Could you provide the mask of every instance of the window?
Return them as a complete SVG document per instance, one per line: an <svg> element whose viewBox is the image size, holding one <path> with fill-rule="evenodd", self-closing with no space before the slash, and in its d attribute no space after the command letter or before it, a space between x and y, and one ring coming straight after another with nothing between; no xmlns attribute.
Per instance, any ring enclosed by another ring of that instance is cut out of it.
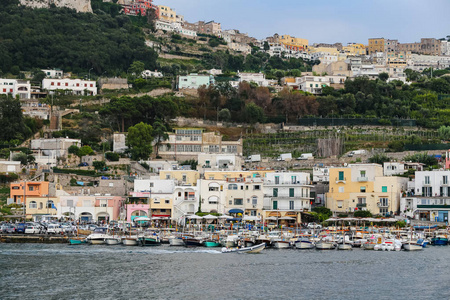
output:
<svg viewBox="0 0 450 300"><path fill-rule="evenodd" d="M29 186L29 191L34 191L34 187L33 186Z"/></svg>
<svg viewBox="0 0 450 300"><path fill-rule="evenodd" d="M289 201L289 208L290 210L294 210L294 201Z"/></svg>
<svg viewBox="0 0 450 300"><path fill-rule="evenodd" d="M448 176L443 176L443 184L448 184Z"/></svg>
<svg viewBox="0 0 450 300"><path fill-rule="evenodd" d="M275 176L275 184L279 184L280 183L279 176Z"/></svg>
<svg viewBox="0 0 450 300"><path fill-rule="evenodd" d="M243 205L243 199L241 198L235 198L234 201L234 205Z"/></svg>
<svg viewBox="0 0 450 300"><path fill-rule="evenodd" d="M260 185L255 185L253 189L254 190L260 190L261 189Z"/></svg>
<svg viewBox="0 0 450 300"><path fill-rule="evenodd" d="M273 188L273 197L278 197L278 188Z"/></svg>
<svg viewBox="0 0 450 300"><path fill-rule="evenodd" d="M383 193L387 193L388 191L387 190L387 186L382 186L382 191Z"/></svg>
<svg viewBox="0 0 450 300"><path fill-rule="evenodd" d="M289 191L289 197L294 197L295 192L294 194L294 188L290 188Z"/></svg>
<svg viewBox="0 0 450 300"><path fill-rule="evenodd" d="M31 201L29 204L29 208L32 209L37 208L37 202L35 201Z"/></svg>
<svg viewBox="0 0 450 300"><path fill-rule="evenodd" d="M73 207L74 205L73 200L67 200L67 206L69 207Z"/></svg>
<svg viewBox="0 0 450 300"><path fill-rule="evenodd" d="M343 200L338 200L337 203L337 207L339 208L343 208Z"/></svg>
<svg viewBox="0 0 450 300"><path fill-rule="evenodd" d="M252 199L252 205L257 205L258 200L256 196L253 196Z"/></svg>
<svg viewBox="0 0 450 300"><path fill-rule="evenodd" d="M210 186L209 189L209 191L219 191L219 187L214 186Z"/></svg>
<svg viewBox="0 0 450 300"><path fill-rule="evenodd" d="M425 196L433 196L432 193L432 187L422 187L422 195Z"/></svg>
<svg viewBox="0 0 450 300"><path fill-rule="evenodd" d="M238 189L237 184L229 184L228 187L229 190L237 190Z"/></svg>
<svg viewBox="0 0 450 300"><path fill-rule="evenodd" d="M296 177L297 176L291 176L291 183L293 183L293 184L297 182Z"/></svg>
<svg viewBox="0 0 450 300"><path fill-rule="evenodd" d="M388 198L381 198L379 199L380 203L380 207L387 207L388 205Z"/></svg>
<svg viewBox="0 0 450 300"><path fill-rule="evenodd" d="M366 171L365 170L361 170L360 173L360 177L366 177Z"/></svg>
<svg viewBox="0 0 450 300"><path fill-rule="evenodd" d="M273 201L272 205L273 203L272 207L274 210L278 209L278 201Z"/></svg>
<svg viewBox="0 0 450 300"><path fill-rule="evenodd" d="M339 191L338 189L339 193L344 193L344 187L339 187Z"/></svg>
<svg viewBox="0 0 450 300"><path fill-rule="evenodd" d="M343 171L339 171L339 180L342 181L344 180L344 172Z"/></svg>
<svg viewBox="0 0 450 300"><path fill-rule="evenodd" d="M361 186L360 188L360 192L363 193L367 192L366 191L366 187L365 186Z"/></svg>
<svg viewBox="0 0 450 300"><path fill-rule="evenodd" d="M170 204L170 199L165 199L165 204Z"/></svg>
<svg viewBox="0 0 450 300"><path fill-rule="evenodd" d="M366 198L360 197L358 197L358 204L366 204Z"/></svg>
<svg viewBox="0 0 450 300"><path fill-rule="evenodd" d="M429 176L425 176L425 184L430 184L430 177Z"/></svg>
<svg viewBox="0 0 450 300"><path fill-rule="evenodd" d="M182 176L182 180L184 183L187 179L187 176L183 174Z"/></svg>

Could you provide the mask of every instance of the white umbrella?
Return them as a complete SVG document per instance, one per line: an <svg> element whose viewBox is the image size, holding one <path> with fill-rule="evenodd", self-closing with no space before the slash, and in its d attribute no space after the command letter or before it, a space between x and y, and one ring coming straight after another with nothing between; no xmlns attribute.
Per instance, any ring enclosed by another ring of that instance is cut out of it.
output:
<svg viewBox="0 0 450 300"><path fill-rule="evenodd" d="M152 217L152 220L161 220L161 218L159 217Z"/></svg>
<svg viewBox="0 0 450 300"><path fill-rule="evenodd" d="M330 218L324 221L328 222L339 221L342 219L338 218Z"/></svg>
<svg viewBox="0 0 450 300"><path fill-rule="evenodd" d="M277 217L268 217L266 218L264 219L266 220L277 220Z"/></svg>
<svg viewBox="0 0 450 300"><path fill-rule="evenodd" d="M259 217L255 216L244 216L242 220L245 221L258 221L259 219Z"/></svg>
<svg viewBox="0 0 450 300"><path fill-rule="evenodd" d="M142 217L138 217L133 220L135 221L150 221L151 219L147 217L143 216Z"/></svg>
<svg viewBox="0 0 450 300"><path fill-rule="evenodd" d="M279 220L295 220L295 218L286 216L284 217L280 217Z"/></svg>
<svg viewBox="0 0 450 300"><path fill-rule="evenodd" d="M189 219L203 219L203 217L195 215L191 215L186 217Z"/></svg>
<svg viewBox="0 0 450 300"><path fill-rule="evenodd" d="M217 219L217 217L209 214L209 215L204 216L203 218L208 220Z"/></svg>
<svg viewBox="0 0 450 300"><path fill-rule="evenodd" d="M233 219L234 217L227 215L222 215L217 218L221 219Z"/></svg>

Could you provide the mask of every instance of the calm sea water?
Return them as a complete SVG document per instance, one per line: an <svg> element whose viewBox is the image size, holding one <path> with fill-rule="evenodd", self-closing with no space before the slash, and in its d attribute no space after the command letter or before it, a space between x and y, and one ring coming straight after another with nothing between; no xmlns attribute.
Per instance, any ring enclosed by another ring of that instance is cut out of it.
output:
<svg viewBox="0 0 450 300"><path fill-rule="evenodd" d="M282 250L265 250L260 254L222 254L218 250L174 248L167 246L152 248L113 246L81 246L30 244L0 244L0 299L253 299L257 298L268 299L403 299L407 298L430 299L448 299L450 288L450 247L432 247L420 252L379 252L356 249L352 251Z"/></svg>

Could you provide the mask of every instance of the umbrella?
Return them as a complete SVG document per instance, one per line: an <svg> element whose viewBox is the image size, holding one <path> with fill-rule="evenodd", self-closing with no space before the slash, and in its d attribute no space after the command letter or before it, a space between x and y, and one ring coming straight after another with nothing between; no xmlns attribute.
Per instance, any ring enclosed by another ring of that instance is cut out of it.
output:
<svg viewBox="0 0 450 300"><path fill-rule="evenodd" d="M227 215L222 215L217 218L221 219L233 219L234 217Z"/></svg>
<svg viewBox="0 0 450 300"><path fill-rule="evenodd" d="M294 220L296 219L292 217L288 217L287 216L279 218L279 220Z"/></svg>
<svg viewBox="0 0 450 300"><path fill-rule="evenodd" d="M147 217L143 216L144 217L138 217L133 220L135 221L150 221L151 219Z"/></svg>
<svg viewBox="0 0 450 300"><path fill-rule="evenodd" d="M266 218L264 219L266 220L277 220L277 217L268 217Z"/></svg>
<svg viewBox="0 0 450 300"><path fill-rule="evenodd" d="M159 217L152 217L152 220L161 220L161 218Z"/></svg>
<svg viewBox="0 0 450 300"><path fill-rule="evenodd" d="M203 219L203 217L195 215L191 215L186 217L189 219Z"/></svg>
<svg viewBox="0 0 450 300"><path fill-rule="evenodd" d="M338 218L330 218L324 221L328 222L339 221L342 219Z"/></svg>
<svg viewBox="0 0 450 300"><path fill-rule="evenodd" d="M244 216L242 220L245 221L258 221L259 219L259 217L255 216Z"/></svg>
<svg viewBox="0 0 450 300"><path fill-rule="evenodd" d="M203 218L208 220L213 219L217 219L217 217L209 214L203 217Z"/></svg>
<svg viewBox="0 0 450 300"><path fill-rule="evenodd" d="M243 213L244 211L240 209L231 209L230 208L229 213Z"/></svg>

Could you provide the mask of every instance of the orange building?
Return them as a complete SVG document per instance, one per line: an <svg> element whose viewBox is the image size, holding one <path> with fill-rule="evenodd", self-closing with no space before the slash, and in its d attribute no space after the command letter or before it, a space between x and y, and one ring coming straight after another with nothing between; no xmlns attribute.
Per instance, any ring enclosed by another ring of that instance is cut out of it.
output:
<svg viewBox="0 0 450 300"><path fill-rule="evenodd" d="M49 182L42 181L36 182L38 181L29 181L25 182L11 183L10 188L10 197L13 198L15 204L21 204L25 202L25 205L27 202L27 197L34 197L32 198L41 197L48 197L49 191ZM25 190L23 189L25 185Z"/></svg>

